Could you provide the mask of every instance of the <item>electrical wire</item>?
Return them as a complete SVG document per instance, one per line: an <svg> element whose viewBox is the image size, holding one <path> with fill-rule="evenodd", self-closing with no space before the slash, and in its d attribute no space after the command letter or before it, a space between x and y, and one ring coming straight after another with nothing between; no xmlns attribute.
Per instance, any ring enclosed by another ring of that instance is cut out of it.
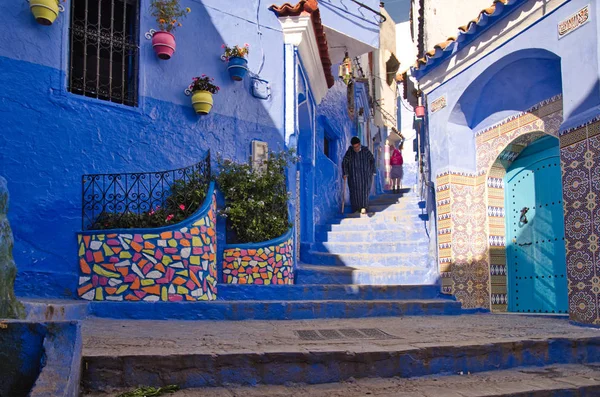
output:
<svg viewBox="0 0 600 397"><path fill-rule="evenodd" d="M259 42L261 50L262 57L261 64L258 71L256 74L258 77L262 71L263 68L265 63L265 54L263 45L262 40L262 32L260 22L260 14L261 0L258 0L256 15L257 33L259 38Z"/></svg>

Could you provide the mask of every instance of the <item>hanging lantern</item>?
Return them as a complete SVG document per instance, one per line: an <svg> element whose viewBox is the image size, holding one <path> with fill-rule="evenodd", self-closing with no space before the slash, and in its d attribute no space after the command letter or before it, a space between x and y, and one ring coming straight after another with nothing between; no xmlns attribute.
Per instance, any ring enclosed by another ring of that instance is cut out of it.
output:
<svg viewBox="0 0 600 397"><path fill-rule="evenodd" d="M346 52L343 60L339 67L339 77L343 80L346 85L350 84L349 83L353 78L352 62L348 54L348 52Z"/></svg>

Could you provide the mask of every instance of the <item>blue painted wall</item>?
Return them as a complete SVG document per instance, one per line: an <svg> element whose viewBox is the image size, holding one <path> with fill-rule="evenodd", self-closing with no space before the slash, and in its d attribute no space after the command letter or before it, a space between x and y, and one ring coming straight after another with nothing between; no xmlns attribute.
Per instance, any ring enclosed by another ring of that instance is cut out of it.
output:
<svg viewBox="0 0 600 397"><path fill-rule="evenodd" d="M69 8L49 27L41 26L34 21L26 2L15 4L1 3L0 10L11 30L12 40L5 40L0 47L0 112L4 130L0 137L0 174L7 178L12 199L9 215L15 237L15 258L18 266L17 293L21 295L72 297L77 284L76 233L81 228L81 175L92 173L137 172L161 170L187 166L199 161L207 150L240 161L249 159L252 139L266 140L272 150L283 149L283 38L280 23L264 1L214 0L182 0L182 5L193 9L176 32L177 51L170 61L159 61L144 33L157 26L148 11L149 0L141 0L139 75L139 107L129 107L74 95L67 91L69 36ZM264 66L260 75L272 83L272 99L265 101L255 99L249 93L249 78L240 83L231 81L221 59L221 44L241 44L250 43L249 67L252 72L258 72L264 56ZM196 116L184 91L193 77L203 74L214 77L221 90L214 98L215 106L208 116ZM335 118L344 116L330 101L346 100L335 93L321 105L331 117L333 125L344 125ZM331 26L347 24L347 19L323 14L322 18ZM226 242L222 227L219 234L219 247Z"/></svg>
<svg viewBox="0 0 600 397"><path fill-rule="evenodd" d="M556 31L558 23L576 12L590 2L580 0L571 0L552 12L520 34L510 39L464 71L445 81L427 95L428 104L446 93L448 102L447 107L429 116L428 125L431 142L431 163L434 175L448 168L456 171L475 172L475 132L518 112L525 110L536 103L562 92L565 118L562 128L567 128L586 118L588 113L596 113L600 110L599 55L597 40L597 19L591 18L590 22L558 41ZM445 64L431 70L420 79L421 83L438 77L444 73ZM524 2L523 9L530 10L533 2ZM597 4L591 3L593 17L597 11ZM465 54L458 52L459 58Z"/></svg>

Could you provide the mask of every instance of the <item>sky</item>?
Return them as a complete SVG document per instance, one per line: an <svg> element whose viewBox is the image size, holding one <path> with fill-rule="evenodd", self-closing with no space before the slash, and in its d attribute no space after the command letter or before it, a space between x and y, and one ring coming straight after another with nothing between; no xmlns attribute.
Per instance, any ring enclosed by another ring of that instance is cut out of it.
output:
<svg viewBox="0 0 600 397"><path fill-rule="evenodd" d="M386 10L390 15L396 24L403 22L409 21L410 0L383 0Z"/></svg>

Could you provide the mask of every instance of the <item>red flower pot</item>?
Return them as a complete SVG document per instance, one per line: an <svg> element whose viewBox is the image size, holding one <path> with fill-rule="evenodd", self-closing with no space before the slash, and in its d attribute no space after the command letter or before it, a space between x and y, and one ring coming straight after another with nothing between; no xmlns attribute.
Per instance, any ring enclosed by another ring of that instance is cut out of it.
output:
<svg viewBox="0 0 600 397"><path fill-rule="evenodd" d="M167 60L171 58L176 48L176 44L174 35L168 32L164 31L156 31L152 37L152 45L154 50L159 58L163 60Z"/></svg>
<svg viewBox="0 0 600 397"><path fill-rule="evenodd" d="M415 111L416 117L421 118L425 116L425 107L421 105L417 106L416 105Z"/></svg>

